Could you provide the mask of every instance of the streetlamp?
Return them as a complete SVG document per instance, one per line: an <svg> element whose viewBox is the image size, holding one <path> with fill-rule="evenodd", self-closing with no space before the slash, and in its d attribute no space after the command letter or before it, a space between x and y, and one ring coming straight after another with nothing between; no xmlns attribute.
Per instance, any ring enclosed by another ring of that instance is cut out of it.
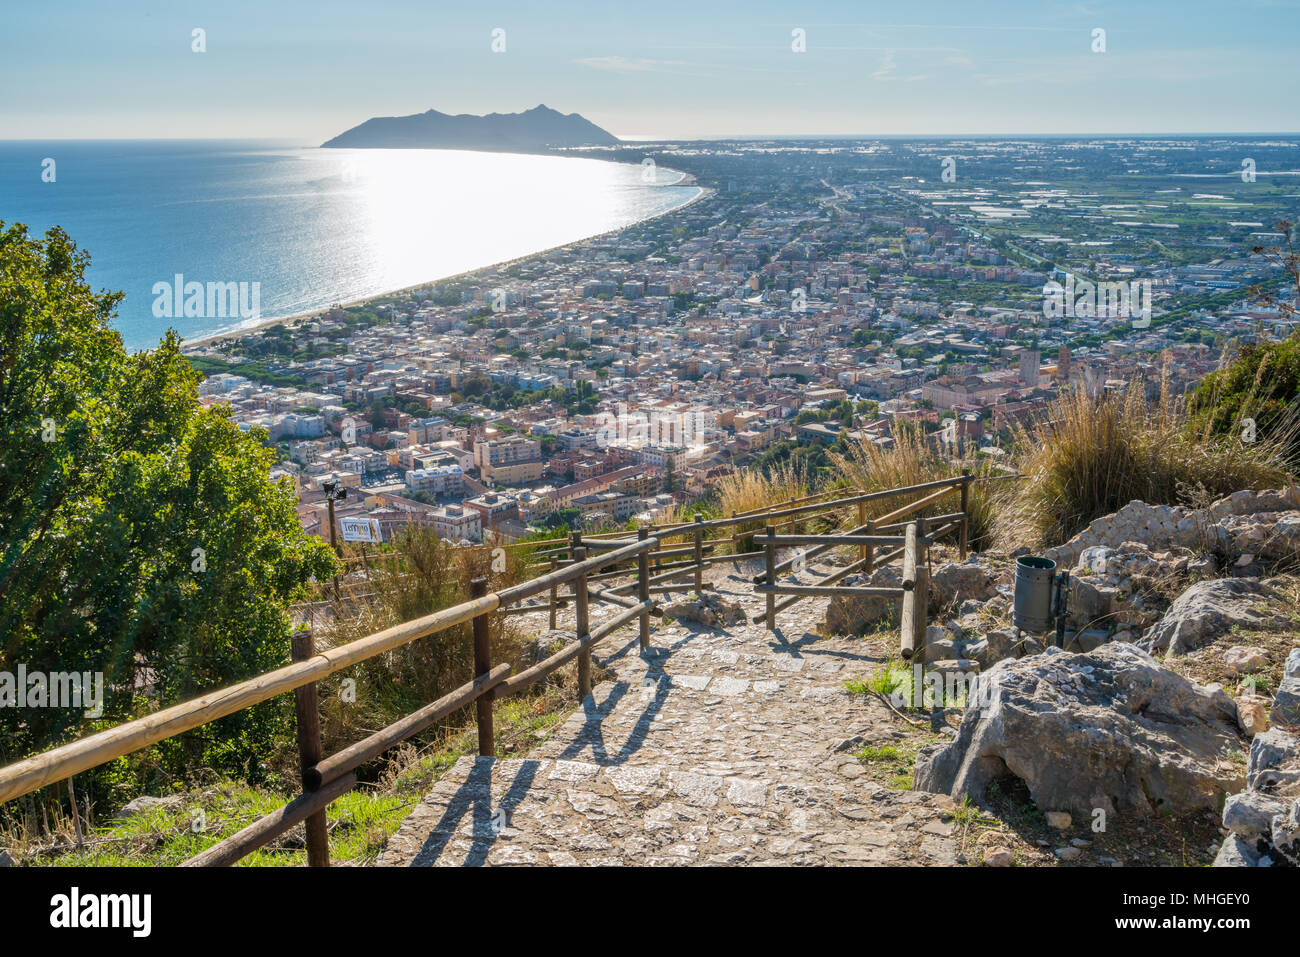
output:
<svg viewBox="0 0 1300 957"><path fill-rule="evenodd" d="M336 540L335 510L335 502L345 500L347 496L347 488L335 479L321 482L321 487L325 491L327 498L330 544L337 557L339 554L339 549ZM334 577L334 588L336 602L339 597L339 589L338 576L337 573Z"/></svg>
<svg viewBox="0 0 1300 957"><path fill-rule="evenodd" d="M335 521L335 502L346 500L348 489L335 480L321 482L321 486L327 497L331 547L337 552Z"/></svg>

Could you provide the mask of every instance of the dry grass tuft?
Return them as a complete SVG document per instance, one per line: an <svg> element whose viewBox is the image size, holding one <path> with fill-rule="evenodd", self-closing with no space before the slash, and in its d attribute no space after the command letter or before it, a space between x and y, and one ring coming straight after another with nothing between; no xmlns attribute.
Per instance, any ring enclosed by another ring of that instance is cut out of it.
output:
<svg viewBox="0 0 1300 957"><path fill-rule="evenodd" d="M830 458L842 475L860 491L866 493L921 484L960 475L966 467L978 478L993 474L988 464L972 465L946 455L940 448L929 442L921 426L915 422L899 421L895 426L892 445L882 446L869 442L850 445L847 454L831 452ZM969 541L973 548L981 550L989 544L995 510L990 483L976 481L971 485L968 502L970 516ZM868 517L882 516L929 493L918 493L910 496L884 499L868 504ZM921 511L921 515L935 515L953 512L960 508L956 493Z"/></svg>
<svg viewBox="0 0 1300 957"><path fill-rule="evenodd" d="M394 545L398 558L368 562L368 575L355 574L341 589L343 601L326 624L317 628L317 648L337 646L468 600L472 579L486 577L491 592L527 578L525 550L507 548L505 569L493 572L491 549L484 547L463 548L436 538L431 528L411 527ZM438 698L473 678L473 624L466 622L362 663L339 677L322 683L321 699L322 731L326 753L347 745ZM498 615L490 616L493 661L517 663L527 642ZM339 695L341 678L355 680L355 701L346 701Z"/></svg>
<svg viewBox="0 0 1300 957"><path fill-rule="evenodd" d="M1237 435L1214 435L1208 424L1198 425L1188 413L1185 398L1172 396L1166 384L1158 401L1149 401L1136 383L1122 394L1091 398L1082 391L1066 392L1050 405L1044 419L1029 428L1019 427L1014 438L1014 459L1025 480L1003 490L997 525L998 542L1010 549L1018 545L1041 547L1065 542L1096 518L1112 513L1136 498L1150 504L1195 504L1243 489L1277 488L1285 479L1283 438L1277 436L1248 445Z"/></svg>

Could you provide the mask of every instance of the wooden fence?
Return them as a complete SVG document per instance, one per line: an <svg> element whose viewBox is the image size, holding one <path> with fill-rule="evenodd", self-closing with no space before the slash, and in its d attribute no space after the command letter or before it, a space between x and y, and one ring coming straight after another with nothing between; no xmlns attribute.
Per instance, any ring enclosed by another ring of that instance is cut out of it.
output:
<svg viewBox="0 0 1300 957"><path fill-rule="evenodd" d="M765 571L754 579L756 591L766 596L766 612L754 619L774 628L776 613L811 595L903 594L902 653L907 658L924 646L927 549L939 536L956 530L963 558L967 549L969 475L820 502L824 494L724 518L641 528L634 534L581 536L525 545L555 546L532 555L547 560L542 575L493 593L484 579L474 579L468 601L335 647L316 651L309 628L292 635L291 664L0 768L0 804L288 692L294 693L303 793L298 798L185 862L187 866L230 865L300 823L305 823L309 865L329 865L325 812L329 804L355 787L357 769L437 721L474 703L480 755L494 754L493 700L515 694L576 660L579 701L591 692L592 648L618 630L638 620L640 650L649 648L650 618L663 614L652 596L687 587L670 583L689 578L695 591L704 591L703 571L712 563L763 557ZM472 621L475 678L437 700L333 755L322 755L317 682L366 660ZM492 663L489 615L545 610L554 629L558 607L575 606L575 640L556 653L515 674L510 663ZM845 545L859 548L859 559L810 585L781 584L776 577L796 563ZM803 518L856 507L858 524L844 533L777 535ZM835 582L858 570L867 572L903 556L903 588L833 587ZM926 495L873 520L865 519L868 503L921 492ZM900 522L959 491L961 510L929 519ZM750 534L739 529L757 522L764 525L763 535L752 534L755 549L736 552ZM592 602L617 608L613 616L592 625ZM800 547L797 556L778 563L778 548ZM730 544L732 554L717 554L718 546ZM618 578L632 578L627 583L601 586ZM546 603L523 603L543 595Z"/></svg>

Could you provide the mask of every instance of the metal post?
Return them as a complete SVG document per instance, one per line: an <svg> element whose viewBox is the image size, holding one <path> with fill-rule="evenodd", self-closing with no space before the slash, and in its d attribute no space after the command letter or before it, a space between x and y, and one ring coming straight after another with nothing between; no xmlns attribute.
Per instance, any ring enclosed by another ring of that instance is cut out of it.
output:
<svg viewBox="0 0 1300 957"><path fill-rule="evenodd" d="M776 534L774 525L770 523L766 525L766 536L768 540L765 546L766 584L771 588L776 586L776 548L773 540ZM766 595L766 626L769 631L775 631L775 594L769 591Z"/></svg>
<svg viewBox="0 0 1300 957"><path fill-rule="evenodd" d="M648 551L643 550L637 555L638 571L638 598L643 603L649 600L650 596L649 575L649 560ZM639 619L640 635L640 647L643 652L649 649L650 621L650 615L648 610L642 613ZM644 542L648 539L648 529L643 527L638 530L638 540Z"/></svg>
<svg viewBox="0 0 1300 957"><path fill-rule="evenodd" d="M586 573L582 572L573 582L576 618L576 638L581 642L589 636L589 599ZM591 651L588 645L579 652L577 667L578 675L578 701L583 701L591 692ZM585 548L578 547L573 550L573 556L575 563L584 561L587 556Z"/></svg>
<svg viewBox="0 0 1300 957"><path fill-rule="evenodd" d="M327 493L327 497L330 545L336 556L341 556L336 541L335 512L335 501L332 493ZM339 601L339 579L337 574L333 577L333 581L335 596L335 600Z"/></svg>
<svg viewBox="0 0 1300 957"><path fill-rule="evenodd" d="M495 751L492 701L495 693L490 688L476 699L476 716L480 756L493 756ZM475 678L481 678L491 671L490 624L487 612L473 618L473 633L475 668ZM471 581L471 599L487 596L488 586L486 578L479 577Z"/></svg>
<svg viewBox="0 0 1300 957"><path fill-rule="evenodd" d="M315 767L322 757L317 685L313 682L295 689L295 707L300 764L304 777L304 795L308 792L306 772ZM321 810L305 819L305 825L308 865L314 867L330 867L326 810ZM291 635L291 657L294 662L306 661L314 656L314 639L311 629L301 629Z"/></svg>

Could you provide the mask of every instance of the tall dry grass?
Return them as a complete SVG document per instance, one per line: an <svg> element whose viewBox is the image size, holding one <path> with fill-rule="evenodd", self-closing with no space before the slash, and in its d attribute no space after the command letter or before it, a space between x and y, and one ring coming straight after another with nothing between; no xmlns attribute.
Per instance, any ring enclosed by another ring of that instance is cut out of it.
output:
<svg viewBox="0 0 1300 957"><path fill-rule="evenodd" d="M332 647L469 600L471 580L485 577L492 592L528 578L526 549L505 549L505 567L493 570L492 549L485 547L463 548L437 538L432 529L412 526L394 542L393 554L377 560L373 555L360 572L356 563L349 580L341 587L342 601L334 603L332 616L316 628L316 647ZM472 623L467 622L368 660L337 678L323 683L321 698L322 732L326 753L347 745L433 701L474 677ZM518 663L528 642L498 614L489 618L493 663ZM355 702L342 697L341 677L355 680Z"/></svg>
<svg viewBox="0 0 1300 957"><path fill-rule="evenodd" d="M813 485L804 470L788 462L766 470L748 469L736 472L721 479L714 485L706 504L675 504L664 510L658 524L665 525L692 521L696 513L722 518L757 510L776 508L795 500L804 499L813 494ZM749 535L765 526L765 520L757 519L752 522L740 522L735 531L743 538L737 551L749 551ZM667 544L679 544L690 539L688 530L677 535L669 534L662 537ZM714 536L731 537L732 529L728 528Z"/></svg>
<svg viewBox="0 0 1300 957"><path fill-rule="evenodd" d="M734 473L722 479L716 486L720 510L725 515L729 515L776 507L793 500L804 498L810 494L810 483L806 472L787 462L765 471L749 470Z"/></svg>
<svg viewBox="0 0 1300 957"><path fill-rule="evenodd" d="M1026 480L1005 486L1000 497L996 539L1005 547L1043 547L1065 542L1098 517L1110 514L1136 498L1150 504L1193 505L1243 489L1276 488L1284 482L1284 437L1277 435L1246 444L1238 434L1216 434L1210 421L1192 418L1185 397L1172 395L1166 380L1156 401L1148 400L1139 382L1119 394L1090 397L1081 390L1067 392L1051 403L1041 420L1014 431L1013 459Z"/></svg>
<svg viewBox="0 0 1300 957"><path fill-rule="evenodd" d="M988 463L963 461L952 457L928 441L920 423L900 421L895 424L892 444L883 446L870 442L852 443L846 453L830 452L830 458L842 475L856 488L865 493L905 487L958 476L967 468L977 477L984 477L994 471ZM981 550L991 544L996 508L990 483L977 481L971 484L968 497L969 541L972 548ZM868 503L867 514L872 518L883 516L930 493L917 493L909 496L890 497ZM961 503L955 493L920 511L920 515L939 515L957 511Z"/></svg>

